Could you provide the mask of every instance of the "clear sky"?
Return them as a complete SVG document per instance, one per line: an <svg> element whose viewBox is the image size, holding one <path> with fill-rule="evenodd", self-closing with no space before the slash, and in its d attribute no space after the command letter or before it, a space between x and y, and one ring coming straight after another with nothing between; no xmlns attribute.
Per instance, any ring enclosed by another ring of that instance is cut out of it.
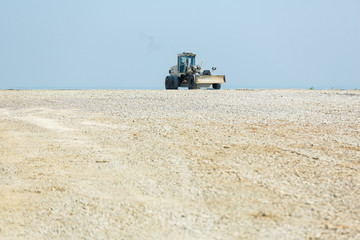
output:
<svg viewBox="0 0 360 240"><path fill-rule="evenodd" d="M16 88L39 89L163 89L165 77L170 67L176 64L176 57L179 52L187 51L197 53L198 64L203 60L205 68L217 67L216 74L225 74L228 83L222 88L345 88L349 89L360 88L360 0L252 0L192 1L188 0L176 1L96 0L0 0L0 89Z"/></svg>

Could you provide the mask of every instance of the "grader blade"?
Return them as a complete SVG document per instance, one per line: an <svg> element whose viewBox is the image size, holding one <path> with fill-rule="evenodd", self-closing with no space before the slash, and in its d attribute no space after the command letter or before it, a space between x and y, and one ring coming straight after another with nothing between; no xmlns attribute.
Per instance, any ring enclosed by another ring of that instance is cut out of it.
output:
<svg viewBox="0 0 360 240"><path fill-rule="evenodd" d="M224 84L226 82L225 77L224 75L196 75L195 78L195 83L198 84Z"/></svg>

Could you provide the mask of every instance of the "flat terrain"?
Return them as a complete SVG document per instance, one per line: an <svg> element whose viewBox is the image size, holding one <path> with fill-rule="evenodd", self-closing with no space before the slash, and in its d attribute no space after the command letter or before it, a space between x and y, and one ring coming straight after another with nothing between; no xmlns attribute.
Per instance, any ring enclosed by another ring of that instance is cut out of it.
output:
<svg viewBox="0 0 360 240"><path fill-rule="evenodd" d="M182 90L176 91L154 90L90 90L32 91L0 90L0 239L360 239L360 91L314 90Z"/></svg>

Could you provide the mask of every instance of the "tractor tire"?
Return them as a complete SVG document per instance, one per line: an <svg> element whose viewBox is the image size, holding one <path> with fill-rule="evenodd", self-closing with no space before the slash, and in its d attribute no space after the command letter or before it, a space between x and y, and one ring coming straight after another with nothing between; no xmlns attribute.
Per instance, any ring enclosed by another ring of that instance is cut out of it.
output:
<svg viewBox="0 0 360 240"><path fill-rule="evenodd" d="M196 89L197 87L195 83L195 80L193 76L192 76L189 81L189 84L188 89Z"/></svg>
<svg viewBox="0 0 360 240"><path fill-rule="evenodd" d="M170 80L170 84L171 88L169 89L175 89L175 81L174 77L171 77Z"/></svg>
<svg viewBox="0 0 360 240"><path fill-rule="evenodd" d="M165 79L165 86L166 90L171 89L171 85L170 78L168 75Z"/></svg>
<svg viewBox="0 0 360 240"><path fill-rule="evenodd" d="M202 75L211 75L211 71L209 70L204 70Z"/></svg>
<svg viewBox="0 0 360 240"><path fill-rule="evenodd" d="M172 77L172 89L177 90L178 90L179 85L179 81L178 77Z"/></svg>
<svg viewBox="0 0 360 240"><path fill-rule="evenodd" d="M213 84L212 85L213 89L221 89L221 84L215 83Z"/></svg>

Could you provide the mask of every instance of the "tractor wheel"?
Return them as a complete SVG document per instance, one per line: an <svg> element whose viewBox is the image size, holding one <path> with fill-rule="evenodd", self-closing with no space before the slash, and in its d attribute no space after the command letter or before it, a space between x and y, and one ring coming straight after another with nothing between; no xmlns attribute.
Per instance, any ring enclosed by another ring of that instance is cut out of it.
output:
<svg viewBox="0 0 360 240"><path fill-rule="evenodd" d="M165 88L168 89L166 90L171 89L170 77L168 75L165 79Z"/></svg>
<svg viewBox="0 0 360 240"><path fill-rule="evenodd" d="M178 77L172 77L172 89L178 90L179 85L179 81Z"/></svg>
<svg viewBox="0 0 360 240"><path fill-rule="evenodd" d="M188 89L196 89L197 87L195 83L195 80L193 76L192 76L189 81L189 84Z"/></svg>
<svg viewBox="0 0 360 240"><path fill-rule="evenodd" d="M216 83L218 84L215 83L213 84L212 85L213 89L220 89L221 88L221 84Z"/></svg>
<svg viewBox="0 0 360 240"><path fill-rule="evenodd" d="M175 81L174 77L171 77L170 79L170 83L171 87L169 88L174 89L175 89L176 85L175 87Z"/></svg>
<svg viewBox="0 0 360 240"><path fill-rule="evenodd" d="M204 70L202 75L211 75L211 71L209 70Z"/></svg>

